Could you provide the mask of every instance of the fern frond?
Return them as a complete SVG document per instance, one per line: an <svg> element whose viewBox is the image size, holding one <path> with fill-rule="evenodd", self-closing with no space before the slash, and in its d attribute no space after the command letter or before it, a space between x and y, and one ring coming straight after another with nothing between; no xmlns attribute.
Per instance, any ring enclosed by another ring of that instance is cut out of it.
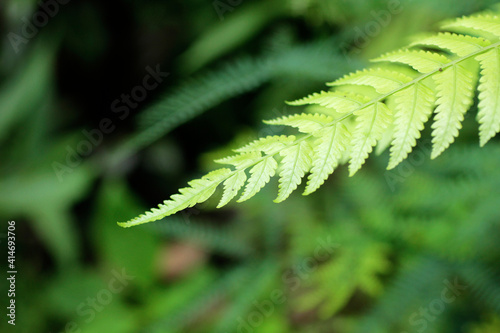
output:
<svg viewBox="0 0 500 333"><path fill-rule="evenodd" d="M313 192L322 185L327 178L334 170L338 165L343 153L346 149L348 143L349 133L344 125L340 123L338 123L333 126L325 128L317 132L313 158L313 165L304 194L307 195Z"/></svg>
<svg viewBox="0 0 500 333"><path fill-rule="evenodd" d="M124 223L119 223L120 226L124 227L128 227L149 222L153 220L158 220L166 216L171 215L179 211L193 206L198 203L206 201L214 192L219 184L223 181L231 170L226 168L222 168L211 172L200 179L193 180L187 184L191 187L183 188L179 190L180 194L173 195L170 200L166 200L156 208L139 216L134 219Z"/></svg>
<svg viewBox="0 0 500 333"><path fill-rule="evenodd" d="M274 175L278 165L275 159L271 156L267 156L262 160L255 165L250 171L251 176L245 188L243 195L239 198L238 202L242 202L247 200L254 196L270 179Z"/></svg>
<svg viewBox="0 0 500 333"><path fill-rule="evenodd" d="M361 167L374 146L376 145L377 141L381 139L384 132L392 121L392 113L385 104L379 102L359 111L355 113L358 123L355 130L351 144L350 164L349 166L350 176L354 175Z"/></svg>
<svg viewBox="0 0 500 333"><path fill-rule="evenodd" d="M280 155L283 156L282 164L283 169L280 174L279 194L275 202L280 202L285 200L297 187L300 183L306 172L308 172L312 165L312 159L313 151L311 146L308 141L304 141L299 144L286 149L280 152Z"/></svg>
<svg viewBox="0 0 500 333"><path fill-rule="evenodd" d="M248 152L244 152L236 155L231 156L221 159L215 160L216 163L223 164L232 165L238 169L243 169L248 167L252 165L258 161L263 155L259 151L252 151Z"/></svg>
<svg viewBox="0 0 500 333"><path fill-rule="evenodd" d="M469 31L473 27L482 38L467 35L444 32L415 42L410 47L381 56L373 61L385 63L381 66L354 72L328 84L333 90L313 94L288 104L295 105L313 104L326 111L320 113L302 113L267 121L266 124L292 127L300 132L297 136L269 136L236 150L238 154L216 162L232 165L233 169L221 169L189 184L191 187L183 189L158 208L120 226L129 226L156 220L207 199L219 184L224 183L224 191L218 207L222 207L235 197L240 189L246 186L238 202L247 200L260 191L280 167L280 182L277 202L283 201L295 190L306 173L310 172L304 194L310 194L319 188L340 163L349 162L349 172L351 176L359 170L377 144L383 146L390 142L391 154L388 169L394 168L409 155L433 111L432 138L433 147L431 158L435 158L448 148L459 134L465 114L472 104L479 75L479 104L480 144L483 145L500 131L500 84L498 80L500 69L500 40L496 36L500 36L500 18L492 15L480 15L471 17L466 17L444 24L445 29ZM418 45L431 45L448 52L434 52L418 49ZM250 176L247 180L247 168Z"/></svg>
<svg viewBox="0 0 500 333"><path fill-rule="evenodd" d="M312 274L311 278L305 285L311 288L298 298L301 310L309 310L313 308L318 308L318 314L323 319L330 317L341 309L349 300L358 289L370 295L376 296L383 290L382 284L378 275L387 272L390 266L387 256L387 249L384 244L365 238L362 245L351 241L338 253L336 257L320 266ZM342 233L342 230L335 231Z"/></svg>
<svg viewBox="0 0 500 333"><path fill-rule="evenodd" d="M270 63L265 59L254 59L247 57L232 62L216 70L204 74L189 80L143 112L138 118L139 131L126 144L124 149L136 150L144 147L155 141L176 127L186 122L205 111L217 105L227 99L255 89L271 78Z"/></svg>
<svg viewBox="0 0 500 333"><path fill-rule="evenodd" d="M285 148L286 144L293 142L295 140L295 136L287 136L284 135L280 136L270 136L256 140L243 147L234 150L239 153L254 152L262 151L267 154L271 152L276 150L280 150Z"/></svg>
<svg viewBox="0 0 500 333"><path fill-rule="evenodd" d="M230 177L224 182L224 190L223 195L217 207L219 208L224 206L228 203L237 195L239 191L244 185L247 178L245 171L241 170Z"/></svg>
<svg viewBox="0 0 500 333"><path fill-rule="evenodd" d="M224 101L253 90L270 80L286 76L300 77L319 82L342 75L345 68L353 69L358 68L360 64L355 61L347 61L338 51L330 41L321 41L310 44L293 46L282 51L269 54L264 54L258 58L244 57L225 64L219 68L206 72L187 81L177 89L170 92L144 111L138 118L139 132L129 139L121 149L126 152L140 149L160 138L171 130L219 104Z"/></svg>
<svg viewBox="0 0 500 333"><path fill-rule="evenodd" d="M444 23L441 27L444 29L453 29L468 28L485 32L500 37L500 26L499 17L495 15L475 15L477 16L464 17L457 19L453 21Z"/></svg>
<svg viewBox="0 0 500 333"><path fill-rule="evenodd" d="M327 83L330 86L339 86L348 84L353 85L365 85L372 86L378 93L383 94L388 93L398 88L405 83L411 82L412 78L398 72L376 68L374 69L367 69L347 75L333 82Z"/></svg>
<svg viewBox="0 0 500 333"><path fill-rule="evenodd" d="M500 131L500 83L498 79L500 76L500 50L496 48L476 57L481 66L481 74L480 83L478 88L479 92L479 105L478 120L480 124L480 145L483 146L494 136Z"/></svg>
<svg viewBox="0 0 500 333"><path fill-rule="evenodd" d="M264 122L271 125L284 125L293 127L297 128L300 132L305 133L312 133L317 130L324 128L324 126L332 122L334 119L328 116L317 114L295 114L297 115L288 116L272 120L266 121Z"/></svg>
<svg viewBox="0 0 500 333"><path fill-rule="evenodd" d="M388 53L378 58L371 60L375 62L385 61L394 62L398 62L409 65L421 73L427 73L432 71L436 69L436 67L441 66L449 62L451 60L446 57L440 54L432 52L419 50L420 51L412 50L407 50L403 49L395 52Z"/></svg>
<svg viewBox="0 0 500 333"><path fill-rule="evenodd" d="M253 265L253 269L247 278L244 284L239 283L239 288L233 292L231 299L232 300L227 311L222 317L218 319L215 328L209 332L232 332L236 331L237 321L233 320L236 318L240 318L250 311L253 307L255 300L266 296L271 287L274 286L276 281L279 276L279 263L273 259L267 259Z"/></svg>
<svg viewBox="0 0 500 333"><path fill-rule="evenodd" d="M327 92L315 93L307 97L292 102L288 102L289 105L296 105L317 104L323 106L327 108L334 108L337 112L346 113L355 110L364 104L369 102L371 100L369 98L361 95L347 92L338 92L335 91L331 92ZM271 124L270 122L267 123Z"/></svg>
<svg viewBox="0 0 500 333"><path fill-rule="evenodd" d="M419 40L411 44L411 46L422 45L437 47L441 49L446 50L445 49L461 57L465 56L471 53L479 51L492 43L483 38L474 37L466 35L462 35L446 32L445 32Z"/></svg>
<svg viewBox="0 0 500 333"><path fill-rule="evenodd" d="M432 132L433 138L433 150L430 158L435 158L441 154L454 140L458 136L458 132L461 127L461 122L463 121L465 113L472 104L474 93L474 88L473 75L465 68L457 63L433 76L437 87L437 104L435 120L432 127L435 130Z"/></svg>

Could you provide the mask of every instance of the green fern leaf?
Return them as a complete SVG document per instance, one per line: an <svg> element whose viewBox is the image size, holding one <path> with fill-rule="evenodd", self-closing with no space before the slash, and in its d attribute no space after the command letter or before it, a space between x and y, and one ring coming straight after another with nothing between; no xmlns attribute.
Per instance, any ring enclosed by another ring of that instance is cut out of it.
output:
<svg viewBox="0 0 500 333"><path fill-rule="evenodd" d="M268 52L257 58L245 57L229 62L217 69L209 71L188 80L178 88L166 95L142 113L138 118L139 131L120 147L121 153L125 155L147 146L175 128L226 100L255 89L268 81L286 76L300 77L319 82L342 75L346 68L353 69L359 67L360 63L351 59L347 61L338 51L331 42L322 40L306 45L299 45L290 47L278 52L269 54Z"/></svg>
<svg viewBox="0 0 500 333"><path fill-rule="evenodd" d="M391 169L395 167L408 156L408 154L416 144L416 140L420 137L420 132L424 129L424 124L428 119L432 112L434 97L432 90L422 83L418 83L405 89L395 95L396 103L394 126L394 138L392 142L391 153L391 157L389 162L388 169Z"/></svg>
<svg viewBox="0 0 500 333"><path fill-rule="evenodd" d="M482 69L480 83L478 89L480 93L479 96L479 105L478 120L480 124L480 145L483 146L494 136L500 131L500 83L498 79L500 76L500 50L496 48L475 57L480 63Z"/></svg>
<svg viewBox="0 0 500 333"><path fill-rule="evenodd" d="M498 16L494 15L477 15L475 16L465 17L457 19L451 22L447 22L442 25L442 29L450 29L457 28L459 29L464 28L468 28L483 31L494 35L500 38L500 22Z"/></svg>
<svg viewBox="0 0 500 333"><path fill-rule="evenodd" d="M377 142L382 138L383 134L393 119L391 112L384 103L377 103L366 108L356 112L358 124L353 135L349 169L350 176L354 175L359 170Z"/></svg>
<svg viewBox="0 0 500 333"><path fill-rule="evenodd" d="M280 155L284 157L282 161L283 169L280 174L279 194L275 202L282 202L295 190L300 183L306 172L310 170L312 163L312 159L313 151L311 145L306 141L299 142L299 144L286 149L280 152Z"/></svg>
<svg viewBox="0 0 500 333"><path fill-rule="evenodd" d="M445 32L419 40L411 44L411 46L424 45L438 47L442 49L446 49L455 54L461 57L465 56L471 53L479 51L483 48L491 44L488 40L481 38L473 37L465 35L461 35Z"/></svg>
<svg viewBox="0 0 500 333"><path fill-rule="evenodd" d="M365 242L360 245L354 242L346 242L346 248L338 253L335 258L326 262L311 274L311 279L305 283L307 288L304 293L299 296L299 309L304 310L317 309L320 318L325 319L330 317L344 307L349 300L357 290L361 290L366 293L374 296L380 294L383 289L383 286L378 275L387 272L391 264L387 259L387 250L384 245L367 238L363 238ZM342 234L344 230L335 230L337 233ZM336 288L330 288L333 284ZM361 234L357 237L363 237Z"/></svg>
<svg viewBox="0 0 500 333"><path fill-rule="evenodd" d="M421 73L427 73L432 71L437 68L442 66L450 61L448 58L440 54L427 51L401 50L389 53L379 58L371 60L375 62L383 61L398 62L406 64L412 67Z"/></svg>
<svg viewBox="0 0 500 333"><path fill-rule="evenodd" d="M349 133L346 128L342 123L338 123L332 126L324 128L320 131L316 132L315 135L318 138L315 143L313 159L313 165L304 194L307 195L313 192L322 185L328 176L332 173L339 163L339 161L348 144Z"/></svg>
<svg viewBox="0 0 500 333"><path fill-rule="evenodd" d="M262 151L267 154L271 152L280 150L285 148L288 143L295 141L295 136L287 136L284 135L280 136L270 136L256 140L243 147L234 150L239 153L256 152Z"/></svg>
<svg viewBox="0 0 500 333"><path fill-rule="evenodd" d="M200 179L193 180L187 184L191 187L183 188L179 190L180 194L173 195L170 199L159 205L159 208L154 208L150 211L135 218L127 222L117 224L123 227L128 227L158 220L166 216L174 214L179 211L193 206L198 203L206 201L214 192L219 184L230 174L231 170L226 168L222 168L211 172Z"/></svg>
<svg viewBox="0 0 500 333"><path fill-rule="evenodd" d="M265 184L269 182L270 178L274 175L278 165L276 161L272 156L268 156L254 166L250 171L251 176L245 188L244 192L240 198L239 198L238 202L242 202L248 200L258 192Z"/></svg>
<svg viewBox="0 0 500 333"><path fill-rule="evenodd" d="M472 104L474 92L473 76L467 69L460 65L455 64L440 73L433 76L437 86L437 96L438 96L435 120L432 126L433 130L433 150L431 154L431 158L435 158L441 154L454 140L458 135L465 113Z"/></svg>
<svg viewBox="0 0 500 333"><path fill-rule="evenodd" d="M305 98L295 101L287 103L293 105L317 104L323 106L327 108L332 108L341 113L346 113L355 110L364 104L369 102L371 100L369 98L364 96L352 93L346 92L326 92L322 91L321 93L315 93Z"/></svg>
<svg viewBox="0 0 500 333"><path fill-rule="evenodd" d="M230 177L224 182L224 192L222 197L217 207L219 208L224 206L228 203L237 195L239 191L243 186L247 178L245 171L241 170Z"/></svg>
<svg viewBox="0 0 500 333"><path fill-rule="evenodd" d="M307 133L311 133L322 128L326 125L332 122L334 119L328 116L317 114L298 114L296 115L289 116L267 121L264 121L268 124L275 125L285 125L297 128L300 132Z"/></svg>
<svg viewBox="0 0 500 333"><path fill-rule="evenodd" d="M221 159L215 160L215 162L221 164L232 165L238 169L244 169L258 162L263 155L258 151L250 151L252 152L238 154Z"/></svg>
<svg viewBox="0 0 500 333"><path fill-rule="evenodd" d="M349 84L354 85L365 85L372 86L379 93L383 94L388 93L396 89L405 83L409 82L413 79L399 72L377 69L367 69L350 74L343 77L336 81L326 84L330 86L337 86Z"/></svg>

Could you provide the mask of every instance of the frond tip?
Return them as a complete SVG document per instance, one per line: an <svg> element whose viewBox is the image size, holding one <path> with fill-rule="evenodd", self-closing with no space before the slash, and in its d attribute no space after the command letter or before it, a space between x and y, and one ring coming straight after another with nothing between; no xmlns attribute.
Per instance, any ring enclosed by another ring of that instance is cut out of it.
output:
<svg viewBox="0 0 500 333"><path fill-rule="evenodd" d="M288 104L293 105L315 105L314 110L266 121L271 126L288 126L298 133L294 135L269 136L252 142L234 151L237 154L215 161L230 167L219 169L188 183L189 187L184 188L154 209L127 222L118 224L124 228L157 220L204 201L211 197L219 185L223 184L222 196L218 208L226 205L244 189L237 202L248 200L261 190L275 175L279 173L279 190L275 202L282 202L294 191L308 174L304 195L310 194L319 188L339 164L349 162L350 175L356 174L376 145L380 146L390 142L390 157L388 169L393 168L408 157L433 113L432 136L433 147L431 158L436 158L451 145L459 134L466 113L473 103L476 87L479 92L478 114L480 146L484 145L500 131L500 20L498 16L488 14L462 18L446 23L442 26L451 31L438 33L416 41L406 48L386 54L372 61L383 64L347 75L329 84L331 90L317 93ZM421 48L429 46L441 50L433 52ZM469 31L477 37L456 32Z"/></svg>
<svg viewBox="0 0 500 333"><path fill-rule="evenodd" d="M153 209L127 222L117 224L123 227L128 227L158 220L166 216L172 215L179 211L193 206L198 203L206 201L214 192L219 184L231 173L231 169L223 168L211 172L200 179L193 180L187 184L191 187L183 188L179 190L180 194L173 195L170 200L166 200L156 208Z"/></svg>

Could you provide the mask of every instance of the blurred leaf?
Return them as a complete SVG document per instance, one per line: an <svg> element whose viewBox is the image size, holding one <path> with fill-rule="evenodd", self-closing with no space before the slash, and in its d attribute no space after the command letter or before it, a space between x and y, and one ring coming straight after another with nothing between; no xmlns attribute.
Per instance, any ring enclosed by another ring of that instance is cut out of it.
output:
<svg viewBox="0 0 500 333"><path fill-rule="evenodd" d="M404 256L401 270L389 283L386 292L377 299L376 304L365 316L358 321L356 332L387 332L396 326L402 331L405 329L409 332L414 329L418 319L423 317L419 309L425 309L429 307L430 303L441 296L442 291L446 286L443 282L451 272L449 266L442 262L426 257ZM443 314L439 316L433 316L434 321L426 320L429 331L436 332L434 328L446 319ZM413 321L409 320L413 317Z"/></svg>
<svg viewBox="0 0 500 333"><path fill-rule="evenodd" d="M95 174L88 166L82 165L75 169L60 182L51 165L44 161L38 163L37 168L22 170L13 175L0 179L0 208L2 215L13 219L17 217L25 217L33 222L33 227L47 246L49 251L59 264L75 263L80 254L80 240L74 225L74 218L70 213L73 204L84 196Z"/></svg>
<svg viewBox="0 0 500 333"><path fill-rule="evenodd" d="M347 69L359 68L360 62L341 56L335 46L336 41L328 39L304 45L293 46L277 52L266 53L259 57L242 57L234 61L226 63L218 69L201 74L185 82L141 113L138 118L139 130L120 146L116 153L115 159L119 160L125 156L147 146L180 125L188 121L228 99L254 90L271 79L288 78L293 77L303 85L303 80L320 82L336 78Z"/></svg>
<svg viewBox="0 0 500 333"><path fill-rule="evenodd" d="M190 72L198 69L229 51L235 48L250 38L270 21L280 14L283 8L280 4L276 4L263 1L233 6L223 1L213 1L213 9L217 12L215 7L217 3L221 2L227 6L231 7L234 11L228 11L221 17L224 19L202 35L184 54L181 59L181 66Z"/></svg>
<svg viewBox="0 0 500 333"><path fill-rule="evenodd" d="M316 262L317 268L313 268L310 279L305 280L306 290L297 300L298 310L309 310L318 306L318 315L323 319L330 317L344 307L353 295L355 291L359 290L371 296L377 296L382 292L383 288L379 275L388 271L390 264L387 258L387 247L383 244L375 242L366 238L361 240L362 235L357 235L356 241L340 241L338 249L331 259L324 263ZM337 235L346 232L338 228L331 232Z"/></svg>
<svg viewBox="0 0 500 333"><path fill-rule="evenodd" d="M134 283L144 287L151 285L155 279L155 263L159 247L159 239L153 234L142 228L135 231L119 230L113 222L117 218L122 218L127 215L141 210L142 206L130 191L122 179L105 179L101 186L92 220L92 234L95 241L94 246L105 266L121 268L125 268L127 273L135 277Z"/></svg>
<svg viewBox="0 0 500 333"><path fill-rule="evenodd" d="M54 64L56 48L57 42L44 40L46 41L37 43L26 58L20 70L9 80L3 84L0 90L0 104L2 107L2 112L0 112L0 143L9 134L13 126L17 124L40 106L46 98L52 87Z"/></svg>
<svg viewBox="0 0 500 333"><path fill-rule="evenodd" d="M217 323L213 331L214 333L221 332L228 332L233 331L239 326L240 318L245 318L245 315L255 309L255 302L261 300L263 297L268 303L272 303L268 299L266 292L270 292L278 277L279 265L274 259L268 259L258 264L259 265L253 269L253 278L248 280L245 286L241 285L239 289L234 293L230 299L231 303L229 304L228 309L221 318L217 319ZM275 303L272 304L274 310Z"/></svg>

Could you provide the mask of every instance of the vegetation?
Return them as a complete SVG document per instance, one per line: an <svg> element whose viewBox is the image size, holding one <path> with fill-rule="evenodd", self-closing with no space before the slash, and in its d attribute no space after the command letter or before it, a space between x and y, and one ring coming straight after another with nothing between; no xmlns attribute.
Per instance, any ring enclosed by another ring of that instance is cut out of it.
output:
<svg viewBox="0 0 500 333"><path fill-rule="evenodd" d="M499 210L500 165L498 89L500 20L494 1L347 1L333 0L227 1L191 1L45 2L9 0L1 4L3 43L0 49L0 217L4 222L15 221L16 247L16 326L0 320L1 332L390 332L486 333L500 331ZM191 179L196 179L157 209L121 225L134 228L118 228L115 221L128 221ZM7 222L0 231L0 244L7 258ZM10 288L5 278L0 283L2 294ZM311 195L298 196L294 189ZM379 156L367 159L372 150ZM324 82L333 82L325 92Z"/></svg>

